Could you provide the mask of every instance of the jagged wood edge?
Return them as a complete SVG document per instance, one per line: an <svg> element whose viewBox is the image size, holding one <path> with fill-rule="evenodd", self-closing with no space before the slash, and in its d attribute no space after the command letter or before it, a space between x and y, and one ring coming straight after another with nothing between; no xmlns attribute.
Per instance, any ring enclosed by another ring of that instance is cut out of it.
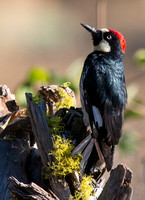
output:
<svg viewBox="0 0 145 200"><path fill-rule="evenodd" d="M59 200L59 198L57 198L55 194L50 190L48 191L50 192L47 192L36 184L32 182L31 184L25 184L21 182L19 182L16 178L12 177L11 176L8 180L9 185L11 186L10 189L10 190L20 198L27 199L29 198L33 199L46 200Z"/></svg>
<svg viewBox="0 0 145 200"><path fill-rule="evenodd" d="M98 199L99 200L106 200L104 199L111 200L130 200L132 198L132 194L133 190L131 184L132 175L132 171L124 164L119 164L116 168L111 171L110 176L105 186L104 187L102 192Z"/></svg>

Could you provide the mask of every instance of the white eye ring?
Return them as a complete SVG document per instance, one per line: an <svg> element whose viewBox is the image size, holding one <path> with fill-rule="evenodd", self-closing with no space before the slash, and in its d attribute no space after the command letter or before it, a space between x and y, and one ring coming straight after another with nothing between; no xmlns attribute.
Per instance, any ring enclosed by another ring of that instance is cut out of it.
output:
<svg viewBox="0 0 145 200"><path fill-rule="evenodd" d="M105 37L109 40L113 39L112 38L112 36L111 35L107 35L107 37Z"/></svg>

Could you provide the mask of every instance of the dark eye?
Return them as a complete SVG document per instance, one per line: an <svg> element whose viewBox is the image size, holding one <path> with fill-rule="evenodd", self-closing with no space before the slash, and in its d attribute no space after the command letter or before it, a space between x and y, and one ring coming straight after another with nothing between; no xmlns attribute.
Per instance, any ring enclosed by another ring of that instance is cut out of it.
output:
<svg viewBox="0 0 145 200"><path fill-rule="evenodd" d="M111 41L112 37L111 35L107 35L106 37L109 41L110 39Z"/></svg>

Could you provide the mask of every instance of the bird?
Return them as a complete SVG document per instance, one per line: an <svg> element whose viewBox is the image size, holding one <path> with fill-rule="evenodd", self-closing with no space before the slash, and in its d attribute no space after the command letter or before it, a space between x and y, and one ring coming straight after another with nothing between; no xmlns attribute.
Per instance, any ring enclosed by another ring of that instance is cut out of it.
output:
<svg viewBox="0 0 145 200"><path fill-rule="evenodd" d="M124 71L123 60L125 54L126 42L124 36L120 32L105 28L98 30L86 24L81 24L85 29L91 33L93 42L94 49L93 52L88 55L85 61L80 80L80 98L82 107L83 115L83 119L85 126L90 128L90 134L76 147L72 153L73 156L79 154L77 153L82 153L83 157L81 164L82 170L84 174L89 167L89 171L93 165L95 167L95 163L99 160L103 163L105 163L108 172L112 169L113 163L113 158L115 147L119 142L122 135L122 131L124 119L124 113L127 102L127 91L126 87Z"/></svg>

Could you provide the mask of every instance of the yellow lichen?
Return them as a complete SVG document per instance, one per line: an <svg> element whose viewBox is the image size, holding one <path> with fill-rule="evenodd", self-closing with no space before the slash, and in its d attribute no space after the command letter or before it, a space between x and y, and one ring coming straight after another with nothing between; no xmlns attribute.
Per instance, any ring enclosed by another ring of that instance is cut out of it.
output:
<svg viewBox="0 0 145 200"><path fill-rule="evenodd" d="M64 108L64 107L69 109L70 107L74 106L74 98L71 96L66 93L68 92L65 92L61 87L60 89L59 87L58 92L61 98L61 101L57 102L56 105L56 111L57 111L62 108Z"/></svg>
<svg viewBox="0 0 145 200"><path fill-rule="evenodd" d="M55 160L52 164L51 168L54 175L58 177L64 177L69 174L71 174L75 171L79 171L80 165L80 161L82 157L83 156L79 155L73 157L72 158L71 153L74 148L74 146L71 141L71 140L66 139L66 140L61 137L62 136L56 135L54 137L53 135L54 150L50 153L54 156Z"/></svg>
<svg viewBox="0 0 145 200"><path fill-rule="evenodd" d="M79 190L77 192L76 190L75 197L74 199L77 200L83 199L84 200L89 200L89 199L93 194L92 178L91 176L84 175L82 178L82 180L80 184Z"/></svg>

